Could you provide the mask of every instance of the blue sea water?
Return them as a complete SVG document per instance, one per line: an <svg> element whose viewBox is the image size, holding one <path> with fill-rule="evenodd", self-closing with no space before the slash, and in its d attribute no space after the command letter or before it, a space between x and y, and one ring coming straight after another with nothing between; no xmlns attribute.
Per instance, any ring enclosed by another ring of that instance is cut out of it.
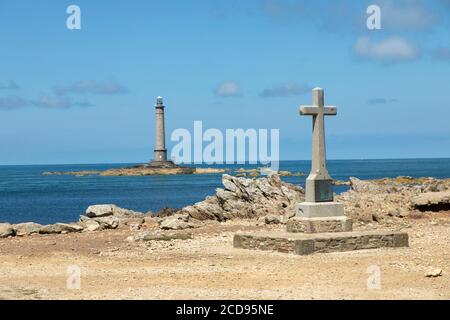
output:
<svg viewBox="0 0 450 320"><path fill-rule="evenodd" d="M47 171L66 171L99 170L129 166L134 164L94 164L90 165L44 165L22 166L0 166L0 222L18 223L31 221L44 224L51 223L76 221L90 204L113 203L122 207L144 212L160 210L165 207L179 208L203 200L206 196L214 194L216 188L221 187L221 174L200 175L158 176L132 177L112 177L90 176L80 177L61 175L41 175ZM363 179L371 179L402 176L450 178L450 159L409 159L407 160L344 160L328 161L329 171L333 178L346 181L351 176ZM309 173L310 161L284 161L280 163L280 170ZM284 177L285 181L304 186L306 176L301 177ZM255 168L258 166L244 165L235 165L231 168ZM342 192L347 187L336 187L336 192Z"/></svg>

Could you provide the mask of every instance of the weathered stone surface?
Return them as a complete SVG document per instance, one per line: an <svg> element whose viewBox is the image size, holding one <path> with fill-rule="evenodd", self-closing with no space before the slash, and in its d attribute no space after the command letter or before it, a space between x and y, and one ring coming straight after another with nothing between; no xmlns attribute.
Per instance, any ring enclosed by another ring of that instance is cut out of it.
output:
<svg viewBox="0 0 450 320"><path fill-rule="evenodd" d="M144 219L144 223L147 228L155 228L159 227L159 225L158 220L154 217L146 216Z"/></svg>
<svg viewBox="0 0 450 320"><path fill-rule="evenodd" d="M192 233L184 232L169 233L151 232L147 232L140 237L144 241L161 241L182 240L186 240L193 239L193 235Z"/></svg>
<svg viewBox="0 0 450 320"><path fill-rule="evenodd" d="M295 210L299 217L308 218L334 217L344 217L345 215L344 208L344 204L335 202L312 203L308 202L304 202L296 205Z"/></svg>
<svg viewBox="0 0 450 320"><path fill-rule="evenodd" d="M97 231L102 230L100 223L99 223L93 219L87 219L87 220L82 222L82 224L84 227L86 231Z"/></svg>
<svg viewBox="0 0 450 320"><path fill-rule="evenodd" d="M420 214L414 204L414 198L430 192L435 192L450 191L450 179L442 180L431 178L423 178L399 177L392 179L388 178L377 180L364 181L354 178L350 179L351 186L350 190L336 197L338 201L345 204L346 215L356 221L370 222L375 221L382 223L386 220L405 217L411 214ZM440 209L438 205L436 209Z"/></svg>
<svg viewBox="0 0 450 320"><path fill-rule="evenodd" d="M181 214L187 215L194 219L201 220L213 220L222 221L237 218L256 218L269 215L291 215L295 204L304 200L304 193L301 187L286 183L281 181L279 175L270 175L272 176L256 179L249 179L230 176L225 174L222 178L223 189L216 189L216 196L208 197L203 201L191 206L186 207L181 210Z"/></svg>
<svg viewBox="0 0 450 320"><path fill-rule="evenodd" d="M93 205L88 207L86 211L86 216L90 218L113 216L120 218L125 218L142 217L145 215L142 213L127 209L121 208L113 204L102 204L100 205Z"/></svg>
<svg viewBox="0 0 450 320"><path fill-rule="evenodd" d="M14 236L14 230L12 225L8 223L0 223L0 238L5 238L10 236Z"/></svg>
<svg viewBox="0 0 450 320"><path fill-rule="evenodd" d="M93 205L88 207L86 211L86 216L90 218L99 217L103 217L113 215L113 213L115 205L109 204L106 204L102 205Z"/></svg>
<svg viewBox="0 0 450 320"><path fill-rule="evenodd" d="M442 276L442 274L443 270L439 268L435 268L431 267L426 270L425 275L426 277L430 277L433 278Z"/></svg>
<svg viewBox="0 0 450 320"><path fill-rule="evenodd" d="M189 222L189 216L185 215L180 215L178 214L171 217L169 217L163 220L160 225L160 228L164 230L179 230L191 228L194 226Z"/></svg>
<svg viewBox="0 0 450 320"><path fill-rule="evenodd" d="M110 216L106 217L102 217L93 219L98 223L100 224L100 226L101 230L108 229L115 229L119 226L120 220L120 219L114 216Z"/></svg>
<svg viewBox="0 0 450 320"><path fill-rule="evenodd" d="M37 234L42 227L42 225L36 223L30 222L26 223L22 223L13 225L13 227L15 231L16 236L27 236L33 234Z"/></svg>
<svg viewBox="0 0 450 320"><path fill-rule="evenodd" d="M250 234L236 234L234 237L234 247L237 248L259 250L275 251L289 253L294 253L300 255L306 255L316 253L323 253L349 251L367 249L394 247L408 247L408 236L406 233L381 231L366 231L364 232L321 233L315 234L303 234L283 232L270 232Z"/></svg>
<svg viewBox="0 0 450 320"><path fill-rule="evenodd" d="M297 233L319 233L342 232L348 232L352 231L352 220L346 217L328 218L306 218L294 217L287 222L286 227L288 232Z"/></svg>
<svg viewBox="0 0 450 320"><path fill-rule="evenodd" d="M450 191L445 191L441 192L430 192L422 194L412 198L411 203L414 208L423 211L429 210L430 211L439 211L439 209L444 210L450 210Z"/></svg>
<svg viewBox="0 0 450 320"><path fill-rule="evenodd" d="M43 226L39 231L40 234L55 234L66 233L79 232L85 229L81 226L76 224L70 224L58 223L56 224Z"/></svg>

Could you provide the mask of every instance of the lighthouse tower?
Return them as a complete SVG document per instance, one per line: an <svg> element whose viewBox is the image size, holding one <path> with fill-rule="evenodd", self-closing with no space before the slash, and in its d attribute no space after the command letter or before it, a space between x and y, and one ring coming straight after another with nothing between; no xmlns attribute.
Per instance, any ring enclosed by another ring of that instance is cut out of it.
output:
<svg viewBox="0 0 450 320"><path fill-rule="evenodd" d="M154 154L154 158L152 162L150 162L150 166L157 167L173 167L175 166L173 162L167 160L167 151L165 143L165 122L164 111L165 107L163 102L163 98L159 96L157 99L155 107L155 137Z"/></svg>

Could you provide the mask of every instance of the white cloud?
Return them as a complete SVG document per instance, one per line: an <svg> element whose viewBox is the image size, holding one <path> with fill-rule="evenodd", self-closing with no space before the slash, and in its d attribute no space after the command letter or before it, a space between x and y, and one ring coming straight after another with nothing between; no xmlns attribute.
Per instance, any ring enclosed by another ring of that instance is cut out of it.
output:
<svg viewBox="0 0 450 320"><path fill-rule="evenodd" d="M397 36L393 36L377 42L372 42L369 37L364 36L358 39L354 47L354 52L357 57L363 59L378 61L386 63L391 63L416 60L420 54L420 50L416 46L405 39Z"/></svg>
<svg viewBox="0 0 450 320"><path fill-rule="evenodd" d="M240 86L238 82L234 81L225 81L218 86L215 91L215 94L222 97L237 97L242 96L242 91Z"/></svg>
<svg viewBox="0 0 450 320"><path fill-rule="evenodd" d="M288 84L275 85L269 88L264 89L260 94L260 96L265 98L280 97L285 97L291 95L301 95L310 92L312 88L308 85L307 84L287 83Z"/></svg>

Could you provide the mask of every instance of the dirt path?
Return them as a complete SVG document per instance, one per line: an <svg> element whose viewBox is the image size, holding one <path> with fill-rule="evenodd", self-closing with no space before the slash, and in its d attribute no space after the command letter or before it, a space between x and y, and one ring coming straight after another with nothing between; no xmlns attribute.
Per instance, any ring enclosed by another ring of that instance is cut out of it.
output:
<svg viewBox="0 0 450 320"><path fill-rule="evenodd" d="M0 240L0 299L380 299L450 299L450 215L446 214L427 219L405 220L411 227L404 229L410 236L410 248L368 250L353 252L299 256L268 252L239 250L232 247L232 236L238 230L252 230L254 223L244 221L213 225L194 230L194 240L163 242L128 242L125 238L136 233L128 230L63 235L35 236ZM68 290L66 286L67 268L70 264L81 267L81 290ZM381 269L381 290L371 290L367 288L368 268L374 265ZM444 270L441 277L427 278L424 274L428 267L440 268Z"/></svg>

